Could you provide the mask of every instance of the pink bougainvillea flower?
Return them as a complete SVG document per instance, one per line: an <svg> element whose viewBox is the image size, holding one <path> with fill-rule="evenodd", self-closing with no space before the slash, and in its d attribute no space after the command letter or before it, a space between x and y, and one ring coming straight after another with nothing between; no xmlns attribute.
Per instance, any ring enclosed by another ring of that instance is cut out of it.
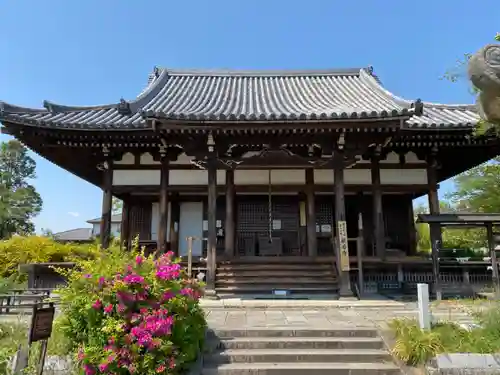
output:
<svg viewBox="0 0 500 375"><path fill-rule="evenodd" d="M108 370L109 364L105 362L103 363L101 363L98 367L100 372L106 372Z"/></svg>
<svg viewBox="0 0 500 375"><path fill-rule="evenodd" d="M180 275L180 268L181 268L179 264L173 264L169 265L161 265L157 267L156 277L159 279L164 280L172 280L178 278Z"/></svg>
<svg viewBox="0 0 500 375"><path fill-rule="evenodd" d="M131 302L135 299L134 298L132 294L125 291L118 291L116 294L119 301L126 304L127 302Z"/></svg>
<svg viewBox="0 0 500 375"><path fill-rule="evenodd" d="M111 304L109 304L104 308L104 312L107 314L111 314L113 312L114 308L115 307Z"/></svg>
<svg viewBox="0 0 500 375"><path fill-rule="evenodd" d="M188 297L193 297L195 292L192 288L183 288L180 292L181 295L190 296Z"/></svg>
<svg viewBox="0 0 500 375"><path fill-rule="evenodd" d="M95 369L91 366L87 364L86 363L83 367L85 375L94 375L96 373Z"/></svg>
<svg viewBox="0 0 500 375"><path fill-rule="evenodd" d="M174 256L174 252L170 250L171 251L166 252L165 255L170 258Z"/></svg>
<svg viewBox="0 0 500 375"><path fill-rule="evenodd" d="M144 283L144 277L141 276L136 274L130 274L124 277L124 282L127 284L140 284Z"/></svg>
<svg viewBox="0 0 500 375"><path fill-rule="evenodd" d="M102 307L102 303L100 299L97 299L92 306L93 309L100 310Z"/></svg>
<svg viewBox="0 0 500 375"><path fill-rule="evenodd" d="M135 263L136 261L136 265L140 265L144 262L144 258L140 255L138 255L137 257L136 255Z"/></svg>
<svg viewBox="0 0 500 375"><path fill-rule="evenodd" d="M118 304L117 308L117 312L121 314L125 312L126 310L126 306L120 303L121 304Z"/></svg>
<svg viewBox="0 0 500 375"><path fill-rule="evenodd" d="M162 296L162 302L165 302L175 297L175 294L174 293L169 291L170 292L165 292Z"/></svg>
<svg viewBox="0 0 500 375"><path fill-rule="evenodd" d="M176 366L175 358L173 357L172 356L169 360L169 367L170 369L174 369Z"/></svg>
<svg viewBox="0 0 500 375"><path fill-rule="evenodd" d="M85 359L85 354L82 348L81 347L78 351L78 355L77 356L78 360L83 361L81 360Z"/></svg>
<svg viewBox="0 0 500 375"><path fill-rule="evenodd" d="M158 366L156 369L156 373L162 373L166 371L166 366L162 364L163 365Z"/></svg>
<svg viewBox="0 0 500 375"><path fill-rule="evenodd" d="M98 281L100 287L104 286L106 282L106 279L105 278L101 276Z"/></svg>

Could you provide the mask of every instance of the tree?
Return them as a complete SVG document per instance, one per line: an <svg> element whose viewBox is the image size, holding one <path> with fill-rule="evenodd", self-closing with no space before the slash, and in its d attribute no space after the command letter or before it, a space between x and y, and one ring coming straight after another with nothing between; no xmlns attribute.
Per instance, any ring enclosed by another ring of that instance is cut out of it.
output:
<svg viewBox="0 0 500 375"><path fill-rule="evenodd" d="M52 240L55 236L55 234L51 229L43 228L42 227L41 234L44 237L52 238Z"/></svg>
<svg viewBox="0 0 500 375"><path fill-rule="evenodd" d="M443 78L456 82L465 78L471 81L472 85L471 89L471 93L476 96L478 106L478 111L482 118L478 123L475 130L476 135L492 134L493 135L500 135L500 121L498 120L500 115L500 95L498 59L498 46L495 52L489 55L487 63L483 52L473 55L467 52L464 56L464 59L459 60L454 68L446 72ZM494 39L500 42L500 33L497 33ZM469 74L465 73L468 66Z"/></svg>
<svg viewBox="0 0 500 375"><path fill-rule="evenodd" d="M114 214L118 214L122 212L123 205L123 201L115 197L113 197L112 202L112 211Z"/></svg>
<svg viewBox="0 0 500 375"><path fill-rule="evenodd" d="M454 178L456 190L448 196L460 211L494 213L500 212L500 194L498 193L500 188L500 157L493 160L473 168L461 174Z"/></svg>
<svg viewBox="0 0 500 375"><path fill-rule="evenodd" d="M31 220L41 211L42 205L42 200L35 188L28 182L35 178L36 163L28 154L28 149L16 140L0 143L0 239L8 238L14 234L30 234L34 232L34 225Z"/></svg>

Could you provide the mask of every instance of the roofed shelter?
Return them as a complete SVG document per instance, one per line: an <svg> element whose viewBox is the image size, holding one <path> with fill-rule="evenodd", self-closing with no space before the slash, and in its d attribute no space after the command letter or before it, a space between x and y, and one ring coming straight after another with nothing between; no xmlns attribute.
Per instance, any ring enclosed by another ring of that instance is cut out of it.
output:
<svg viewBox="0 0 500 375"><path fill-rule="evenodd" d="M335 261L340 279L340 294L350 295L349 256L356 252L351 239L357 236L357 218L360 211L365 221L365 255L385 259L390 248L409 255L415 253L412 201L415 197L428 193L431 213L439 213L438 183L498 155L499 144L496 138L473 138L471 133L478 120L474 106L435 104L401 98L386 90L371 68L316 71L241 71L175 70L156 68L149 77L147 86L137 98L100 106L76 107L44 101L44 109L31 109L0 102L0 118L5 132L22 141L35 152L63 168L103 189L102 243L105 247L109 242L112 194L124 200L121 237L128 243L137 233L142 241L154 241L162 252L170 248L182 256L188 252L186 237L205 238L194 242L192 250L195 255L208 254L208 287L214 288L217 260L269 256L322 258Z"/></svg>
<svg viewBox="0 0 500 375"><path fill-rule="evenodd" d="M500 242L500 234L494 232L494 228L500 226L500 213L444 213L442 214L420 214L417 219L417 223L425 223L429 224L431 228L448 226L451 227L484 227L487 231L487 239L489 251L491 259L492 268L493 284L497 297L499 296L499 273L496 252L498 243ZM439 295L439 286L440 276L438 255L439 257L440 243L433 243L432 248L432 252L434 284L436 285L437 292Z"/></svg>

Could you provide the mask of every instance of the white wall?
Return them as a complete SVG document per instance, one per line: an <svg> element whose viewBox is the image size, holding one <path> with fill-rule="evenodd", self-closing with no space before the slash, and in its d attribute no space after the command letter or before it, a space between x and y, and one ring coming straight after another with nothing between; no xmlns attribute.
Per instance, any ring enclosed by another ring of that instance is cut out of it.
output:
<svg viewBox="0 0 500 375"><path fill-rule="evenodd" d="M422 185L427 183L427 173L425 168L420 169L380 169L381 183L389 185ZM160 170L129 170L115 170L113 174L113 185L117 186L144 185L160 185ZM208 174L206 170L170 170L169 175L169 184L177 186L208 185ZM267 185L269 181L269 170L235 170L235 185ZM271 180L272 184L292 185L305 184L305 170L295 170L271 170ZM371 171L367 169L345 169L344 178L346 185L371 185ZM334 184L333 170L314 170L314 179L316 184ZM219 170L217 174L217 185L225 185L225 171Z"/></svg>
<svg viewBox="0 0 500 375"><path fill-rule="evenodd" d="M117 237L120 235L121 227L121 223L112 223L111 226L111 234L116 237ZM95 237L97 237L100 233L100 224L98 223L94 224L93 225L92 232L92 236Z"/></svg>

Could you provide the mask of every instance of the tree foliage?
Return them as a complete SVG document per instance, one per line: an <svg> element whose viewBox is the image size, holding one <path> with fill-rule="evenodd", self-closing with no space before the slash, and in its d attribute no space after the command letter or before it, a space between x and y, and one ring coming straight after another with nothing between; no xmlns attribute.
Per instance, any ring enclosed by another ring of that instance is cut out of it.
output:
<svg viewBox="0 0 500 375"><path fill-rule="evenodd" d="M452 201L454 205L462 211L489 213L500 213L500 196L499 192L500 186L500 158L496 158L491 161L480 165L455 177L454 181L456 186L456 190L448 196Z"/></svg>
<svg viewBox="0 0 500 375"><path fill-rule="evenodd" d="M112 202L112 212L115 214L121 213L122 211L123 205L123 201L115 197L113 197Z"/></svg>
<svg viewBox="0 0 500 375"><path fill-rule="evenodd" d="M36 177L35 171L36 167L36 163L28 154L28 149L16 140L0 143L0 239L8 238L14 234L29 234L34 232L34 225L31 220L41 211L42 205L42 200L35 187L29 183Z"/></svg>

